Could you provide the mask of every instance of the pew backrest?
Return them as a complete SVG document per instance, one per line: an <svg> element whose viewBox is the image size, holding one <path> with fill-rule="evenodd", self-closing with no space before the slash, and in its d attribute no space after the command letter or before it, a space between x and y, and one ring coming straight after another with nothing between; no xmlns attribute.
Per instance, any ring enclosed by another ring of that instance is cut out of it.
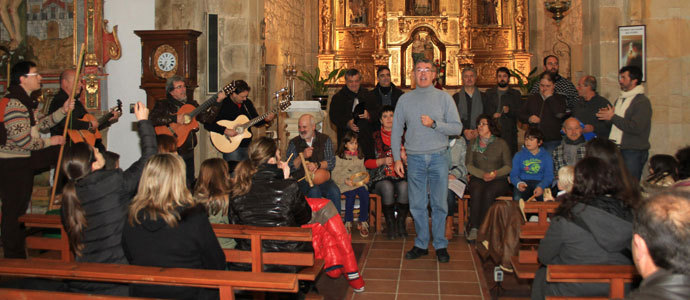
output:
<svg viewBox="0 0 690 300"><path fill-rule="evenodd" d="M606 283L610 283L609 298L624 298L624 284L632 281L640 276L634 265L547 265L547 282Z"/></svg>
<svg viewBox="0 0 690 300"><path fill-rule="evenodd" d="M0 259L0 275L28 277L62 279L137 284L146 284L208 288L220 290L220 298L224 300L234 299L233 290L238 289L243 290L284 292L295 293L298 289L298 282L296 274L278 273L263 273L175 268L166 268L128 265L50 261L39 261L20 259Z"/></svg>

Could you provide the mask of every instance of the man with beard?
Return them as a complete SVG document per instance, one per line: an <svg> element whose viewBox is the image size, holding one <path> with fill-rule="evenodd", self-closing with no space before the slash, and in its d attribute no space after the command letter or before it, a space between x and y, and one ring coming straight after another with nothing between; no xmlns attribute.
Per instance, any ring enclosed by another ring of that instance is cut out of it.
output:
<svg viewBox="0 0 690 300"><path fill-rule="evenodd" d="M92 122L79 120L82 118L88 113L81 101L77 100L75 102L75 108L72 113L70 120L63 119L60 123L50 129L51 136L61 136L64 130L65 122L66 120L68 123L68 129L81 130L91 130L95 131L99 126L97 121ZM76 71L72 69L61 72L60 78L60 90L54 97L50 103L49 114L51 114L61 108L67 99L70 98L76 75ZM77 94L73 99L79 99L83 90L83 82L78 79ZM116 123L121 114L119 111L115 111L112 118L107 121L109 124ZM102 139L97 139L95 145L101 152L105 152L106 150L102 142Z"/></svg>
<svg viewBox="0 0 690 300"><path fill-rule="evenodd" d="M544 58L544 72L550 73L554 80L555 88L555 93L560 94L566 97L566 105L568 112L572 109L579 100L577 90L573 84L570 80L559 75L559 59L554 55L549 55ZM530 92L534 94L539 93L539 85L535 84Z"/></svg>
<svg viewBox="0 0 690 300"><path fill-rule="evenodd" d="M377 106L382 107L388 105L395 107L399 98L404 92L395 86L391 81L391 74L390 70L388 66L380 66L377 71L378 84L375 87L371 92L373 93L377 100Z"/></svg>
<svg viewBox="0 0 690 300"><path fill-rule="evenodd" d="M378 113L380 107L371 92L361 86L361 73L356 69L350 69L345 73L346 86L344 87L332 97L329 113L331 121L336 125L337 133L338 145L347 131L351 130L358 133L358 141L360 149L366 154L373 153L374 149L372 136L374 129L378 128L377 123L379 118Z"/></svg>
<svg viewBox="0 0 690 300"><path fill-rule="evenodd" d="M403 131L405 135L404 147L407 154L408 190L410 210L414 220L417 235L412 249L406 253L405 259L415 259L428 254L429 234L429 220L428 206L431 206L433 246L438 262L447 263L450 259L447 249L448 242L445 236L445 222L448 211L447 201L449 166L449 136L461 135L462 127L456 106L448 94L435 88L432 84L437 72L430 60L420 59L415 63L414 72L417 88L405 94L401 97L395 112L391 137L391 149L393 154L396 173L401 177L406 173L401 155L401 150Z"/></svg>
<svg viewBox="0 0 690 300"><path fill-rule="evenodd" d="M641 69L635 66L625 66L619 72L619 82L621 89L621 94L615 102L613 108L610 104L605 108L600 109L596 115L599 120L604 120L611 123L612 125L608 138L614 141L619 147L625 163L630 173L635 179L639 180L641 176L644 164L646 163L650 147L649 138L651 127L652 108L650 100L644 94L645 88L641 85L642 75Z"/></svg>
<svg viewBox="0 0 690 300"><path fill-rule="evenodd" d="M199 105L194 99L187 99L186 84L183 77L175 75L167 79L166 84L166 99L156 101L154 108L150 112L149 119L152 123L154 127L159 126L165 126L174 123L181 125L185 125L184 114L177 114L178 110L185 104L189 104L195 107ZM186 177L187 185L191 188L195 178L194 155L194 148L197 144L196 129L189 134L183 144L177 148L177 153L183 158L186 168ZM209 99L217 98L215 103L208 109L197 116L197 120L204 123L212 121L226 95L223 90Z"/></svg>
<svg viewBox="0 0 690 300"><path fill-rule="evenodd" d="M326 135L316 131L315 120L311 114L304 114L299 118L298 123L299 136L290 140L286 153L286 157L294 157L287 162L290 168L291 177L297 179L303 178L305 175L304 167L312 173L318 169L324 169L330 172L335 166L336 160L334 154L332 140ZM326 198L333 202L339 213L341 209L340 191L337 185L330 179L321 184L309 187L307 180L299 180L298 185L303 194L310 198ZM306 162L306 166L303 165L298 153L303 153Z"/></svg>
<svg viewBox="0 0 690 300"><path fill-rule="evenodd" d="M509 88L510 72L506 67L499 67L496 71L497 86L487 90L485 93L486 97L484 103L485 111L498 121L501 137L508 143L512 156L517 152L517 118L521 102L520 101L521 94L517 90Z"/></svg>

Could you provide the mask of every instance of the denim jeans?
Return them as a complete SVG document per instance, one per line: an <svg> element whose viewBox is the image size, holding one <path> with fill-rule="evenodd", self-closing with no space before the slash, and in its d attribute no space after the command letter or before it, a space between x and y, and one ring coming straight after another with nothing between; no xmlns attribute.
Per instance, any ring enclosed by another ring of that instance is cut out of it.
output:
<svg viewBox="0 0 690 300"><path fill-rule="evenodd" d="M526 191L520 192L517 187L517 184L514 185L513 195L513 199L517 201L521 198L525 201L527 201L534 193L534 191L540 182L541 181L535 180L526 180L522 182L526 182L527 186L525 190ZM539 201L543 201L543 193L542 196L539 196L534 200Z"/></svg>
<svg viewBox="0 0 690 300"><path fill-rule="evenodd" d="M242 161L248 158L248 147L238 147L235 151L228 153L223 153L223 159L227 161L238 161L236 162Z"/></svg>
<svg viewBox="0 0 690 300"><path fill-rule="evenodd" d="M334 205L340 214L341 210L340 191L336 184L331 180L329 180L319 185L314 185L311 189L305 179L299 182L298 181L298 185L303 194L304 194L309 198L325 198L330 200Z"/></svg>
<svg viewBox="0 0 690 300"><path fill-rule="evenodd" d="M411 214L414 219L416 233L415 246L422 249L428 249L429 240L428 213L427 207L430 203L431 208L433 247L437 249L447 248L448 241L445 237L445 222L448 211L447 199L448 187L448 175L449 157L447 149L439 152L428 154L408 154L408 190L410 209ZM427 189L429 192L427 197Z"/></svg>
<svg viewBox="0 0 690 300"><path fill-rule="evenodd" d="M637 180L640 180L642 174L643 168L647 160L648 156L648 150L620 149L625 164L631 176Z"/></svg>
<svg viewBox="0 0 690 300"><path fill-rule="evenodd" d="M358 196L360 205L359 212L358 221L363 222L368 220L369 212L369 193L365 186L358 187L359 188L342 193L346 198L346 208L344 221L353 221L353 213L355 201L356 196Z"/></svg>

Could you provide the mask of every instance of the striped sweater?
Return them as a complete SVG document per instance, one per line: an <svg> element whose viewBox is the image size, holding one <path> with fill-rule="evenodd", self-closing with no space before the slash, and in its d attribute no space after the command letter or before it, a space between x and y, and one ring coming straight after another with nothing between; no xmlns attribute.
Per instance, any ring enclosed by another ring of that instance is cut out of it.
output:
<svg viewBox="0 0 690 300"><path fill-rule="evenodd" d="M31 126L29 110L18 99L10 99L4 111L4 125L7 132L7 141L5 145L0 145L0 158L7 158L30 157L30 151L35 150L39 150L51 146L49 138L41 138L39 131L46 132L65 117L63 110L59 109L50 115L41 118L37 121L35 126Z"/></svg>

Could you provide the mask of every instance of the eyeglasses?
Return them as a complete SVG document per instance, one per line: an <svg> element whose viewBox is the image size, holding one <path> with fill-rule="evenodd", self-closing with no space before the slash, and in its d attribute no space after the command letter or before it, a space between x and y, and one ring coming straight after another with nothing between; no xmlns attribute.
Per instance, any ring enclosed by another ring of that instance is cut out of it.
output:
<svg viewBox="0 0 690 300"><path fill-rule="evenodd" d="M431 71L431 69L427 68L420 68L416 69L416 72L422 73L426 73Z"/></svg>
<svg viewBox="0 0 690 300"><path fill-rule="evenodd" d="M478 126L488 126L488 123L479 123Z"/></svg>
<svg viewBox="0 0 690 300"><path fill-rule="evenodd" d="M28 73L23 76L28 76L26 77L31 76L37 76L41 74L38 73Z"/></svg>
<svg viewBox="0 0 690 300"><path fill-rule="evenodd" d="M178 86L175 86L174 89L179 89L186 88L186 86L182 85Z"/></svg>

